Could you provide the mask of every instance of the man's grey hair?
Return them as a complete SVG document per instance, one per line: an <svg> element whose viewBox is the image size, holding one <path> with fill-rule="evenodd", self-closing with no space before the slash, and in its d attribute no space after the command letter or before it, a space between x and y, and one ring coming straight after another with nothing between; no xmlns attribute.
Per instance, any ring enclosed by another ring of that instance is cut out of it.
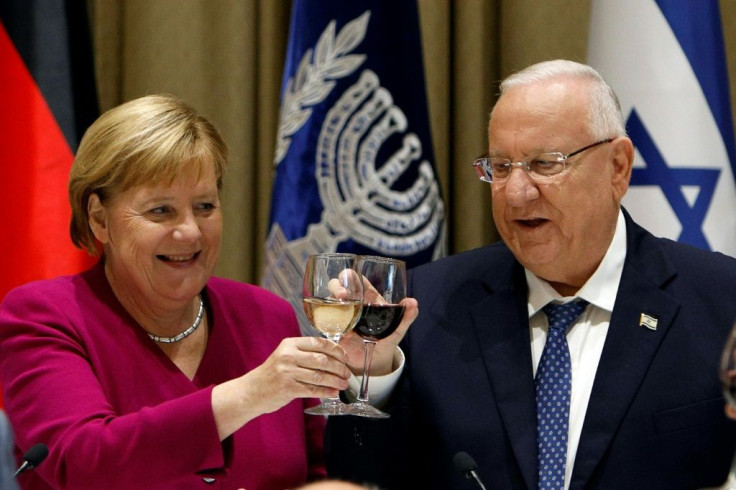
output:
<svg viewBox="0 0 736 490"><path fill-rule="evenodd" d="M500 85L500 96L512 88L558 78L573 78L586 79L590 81L590 96L591 100L589 111L591 134L596 139L602 139L626 135L625 123L622 114L619 100L615 92L597 71L588 65L572 61L559 59L537 63L507 77Z"/></svg>

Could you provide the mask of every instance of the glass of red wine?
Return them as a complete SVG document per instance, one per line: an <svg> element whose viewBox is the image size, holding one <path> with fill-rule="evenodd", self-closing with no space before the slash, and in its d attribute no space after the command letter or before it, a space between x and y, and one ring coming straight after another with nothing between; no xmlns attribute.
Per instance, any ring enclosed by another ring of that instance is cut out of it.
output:
<svg viewBox="0 0 736 490"><path fill-rule="evenodd" d="M736 323L734 325L723 350L721 359L720 372L720 377L722 384L725 398L731 409L736 410ZM722 490L736 490L736 453L732 462L727 481L719 488Z"/></svg>
<svg viewBox="0 0 736 490"><path fill-rule="evenodd" d="M403 261L391 258L375 256L360 256L358 260L358 268L363 278L364 290L363 308L359 319L353 330L363 339L365 351L363 374L357 401L351 404L351 414L373 418L388 418L388 414L370 405L368 386L373 351L377 341L386 338L394 332L402 320L405 306L401 303L406 297L406 267Z"/></svg>
<svg viewBox="0 0 736 490"><path fill-rule="evenodd" d="M360 316L363 296L363 284L358 267L357 256L353 254L337 253L326 253L308 256L303 281L303 307L311 325L321 334L337 344L344 334L353 328ZM339 397L324 399L320 405L306 409L306 413L316 415L344 415L351 413L349 405L340 401Z"/></svg>

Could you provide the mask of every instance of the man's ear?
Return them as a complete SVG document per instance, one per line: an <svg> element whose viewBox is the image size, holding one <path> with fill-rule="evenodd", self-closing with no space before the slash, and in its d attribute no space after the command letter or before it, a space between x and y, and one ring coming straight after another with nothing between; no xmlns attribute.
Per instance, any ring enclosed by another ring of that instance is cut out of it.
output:
<svg viewBox="0 0 736 490"><path fill-rule="evenodd" d="M632 141L627 137L619 137L612 142L613 148L612 147L613 168L612 181L615 198L620 202L627 191L630 181L632 173L634 156L634 149Z"/></svg>
<svg viewBox="0 0 736 490"><path fill-rule="evenodd" d="M87 208L89 219L89 226L98 241L104 245L109 241L109 232L107 224L107 210L101 201L99 195L96 193L92 193L88 199Z"/></svg>

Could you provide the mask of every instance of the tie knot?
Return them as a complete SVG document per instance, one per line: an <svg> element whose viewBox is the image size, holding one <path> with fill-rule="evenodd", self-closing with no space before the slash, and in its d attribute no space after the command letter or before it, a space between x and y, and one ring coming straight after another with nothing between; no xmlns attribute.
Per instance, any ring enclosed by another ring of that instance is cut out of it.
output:
<svg viewBox="0 0 736 490"><path fill-rule="evenodd" d="M582 312L588 304L585 300L564 303L566 304L556 304L548 303L543 309L548 319L549 327L551 329L557 329L566 330L569 326Z"/></svg>

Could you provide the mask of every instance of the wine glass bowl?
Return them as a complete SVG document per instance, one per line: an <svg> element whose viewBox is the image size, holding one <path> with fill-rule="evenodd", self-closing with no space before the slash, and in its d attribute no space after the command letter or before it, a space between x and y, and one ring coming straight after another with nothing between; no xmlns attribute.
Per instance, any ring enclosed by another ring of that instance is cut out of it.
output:
<svg viewBox="0 0 736 490"><path fill-rule="evenodd" d="M354 329L360 336L366 340L378 341L387 337L396 330L403 317L405 307L400 304L388 304L382 305L368 304L364 304L360 318Z"/></svg>
<svg viewBox="0 0 736 490"><path fill-rule="evenodd" d="M357 256L353 254L337 253L325 253L308 256L303 281L303 307L310 324L322 335L334 342L338 343L344 334L354 327L362 311L363 283L357 265ZM341 402L339 397L325 399L320 405L306 409L305 413L317 415L344 415L350 413L350 405Z"/></svg>
<svg viewBox="0 0 736 490"><path fill-rule="evenodd" d="M406 267L403 261L391 258L376 256L360 256L358 262L359 270L363 278L364 292L363 306L360 317L354 328L354 332L363 338L365 352L363 373L360 390L356 401L351 406L351 412L355 415L373 418L386 418L390 415L370 405L368 386L373 351L377 341L387 337L393 333L401 322L405 308L402 302L406 297Z"/></svg>
<svg viewBox="0 0 736 490"><path fill-rule="evenodd" d="M322 334L326 337L337 343L344 334L348 331L354 323L360 310L361 306L359 302L336 299L326 299L311 297L303 299L305 312L311 325Z"/></svg>

